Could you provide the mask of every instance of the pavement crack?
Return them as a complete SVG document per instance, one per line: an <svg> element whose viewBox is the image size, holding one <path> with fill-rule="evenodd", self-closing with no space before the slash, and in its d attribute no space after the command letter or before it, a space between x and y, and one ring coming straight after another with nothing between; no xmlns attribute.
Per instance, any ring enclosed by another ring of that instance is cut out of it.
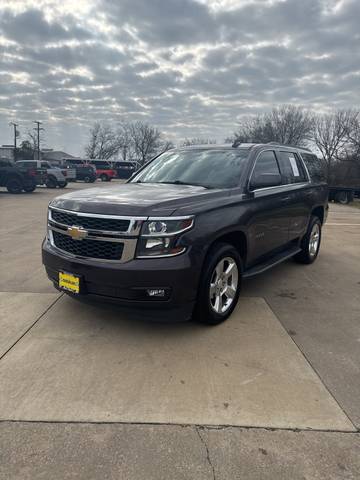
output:
<svg viewBox="0 0 360 480"><path fill-rule="evenodd" d="M62 292L44 311L43 313L39 315L39 316L21 335L4 353L0 356L0 361L17 345L32 328L38 323L41 318L45 316L48 312L60 299L64 294Z"/></svg>
<svg viewBox="0 0 360 480"><path fill-rule="evenodd" d="M200 428L199 426L195 426L195 428L201 442L205 449L206 453L207 461L212 471L213 479L214 480L216 480L216 477L214 465L213 465L211 460L208 446L205 439L202 436L200 432Z"/></svg>

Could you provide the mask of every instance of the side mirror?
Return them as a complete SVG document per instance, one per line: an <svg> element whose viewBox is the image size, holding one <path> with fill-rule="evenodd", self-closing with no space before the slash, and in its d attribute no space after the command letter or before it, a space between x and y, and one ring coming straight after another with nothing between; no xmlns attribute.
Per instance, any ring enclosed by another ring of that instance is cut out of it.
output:
<svg viewBox="0 0 360 480"><path fill-rule="evenodd" d="M278 186L282 184L282 178L280 174L268 174L264 173L266 174L262 174L254 176L251 178L249 186L250 190L252 190L269 187L276 186Z"/></svg>

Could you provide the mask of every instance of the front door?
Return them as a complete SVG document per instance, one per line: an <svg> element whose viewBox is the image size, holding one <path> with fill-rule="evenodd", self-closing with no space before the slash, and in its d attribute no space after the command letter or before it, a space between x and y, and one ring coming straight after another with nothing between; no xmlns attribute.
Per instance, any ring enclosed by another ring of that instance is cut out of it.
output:
<svg viewBox="0 0 360 480"><path fill-rule="evenodd" d="M249 215L247 228L248 240L248 265L254 264L265 256L278 249L286 245L288 241L289 219L289 215L287 201L287 194L283 186L278 184L261 188L256 188L252 190L253 197L249 204ZM266 175L280 176L280 170L274 150L267 150L260 153L257 158L250 179L251 185L251 178Z"/></svg>

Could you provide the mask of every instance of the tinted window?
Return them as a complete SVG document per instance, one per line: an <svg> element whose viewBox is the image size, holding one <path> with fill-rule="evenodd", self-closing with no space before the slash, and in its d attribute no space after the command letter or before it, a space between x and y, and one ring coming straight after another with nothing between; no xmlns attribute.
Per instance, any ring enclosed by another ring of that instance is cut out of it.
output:
<svg viewBox="0 0 360 480"><path fill-rule="evenodd" d="M289 184L292 183L299 183L306 182L307 178L305 170L301 161L297 154L290 152L282 151L279 156L280 160L281 168L285 183Z"/></svg>
<svg viewBox="0 0 360 480"><path fill-rule="evenodd" d="M326 165L324 161L313 154L307 153L302 153L301 155L303 159L313 182L317 182L326 183L327 181L327 172Z"/></svg>
<svg viewBox="0 0 360 480"><path fill-rule="evenodd" d="M51 166L46 162L42 162L41 165L42 168L51 168Z"/></svg>
<svg viewBox="0 0 360 480"><path fill-rule="evenodd" d="M189 150L171 151L164 153L148 164L139 174L135 176L132 182L182 184L203 186L207 188L231 188L237 186L247 161L248 155L248 150L243 149L231 150L195 150Z"/></svg>
<svg viewBox="0 0 360 480"><path fill-rule="evenodd" d="M252 176L253 178L257 178L258 176L271 174L276 175L280 175L278 164L275 155L274 151L266 151L261 153L257 159Z"/></svg>

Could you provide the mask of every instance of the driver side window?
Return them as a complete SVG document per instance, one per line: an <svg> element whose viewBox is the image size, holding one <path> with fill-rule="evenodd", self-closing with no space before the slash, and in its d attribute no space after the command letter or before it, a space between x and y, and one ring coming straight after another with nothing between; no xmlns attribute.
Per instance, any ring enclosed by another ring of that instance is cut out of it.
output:
<svg viewBox="0 0 360 480"><path fill-rule="evenodd" d="M274 151L265 151L260 154L257 159L255 165L251 178L250 183L254 185L258 184L263 182L267 187L275 186L279 185L280 172L277 160Z"/></svg>

